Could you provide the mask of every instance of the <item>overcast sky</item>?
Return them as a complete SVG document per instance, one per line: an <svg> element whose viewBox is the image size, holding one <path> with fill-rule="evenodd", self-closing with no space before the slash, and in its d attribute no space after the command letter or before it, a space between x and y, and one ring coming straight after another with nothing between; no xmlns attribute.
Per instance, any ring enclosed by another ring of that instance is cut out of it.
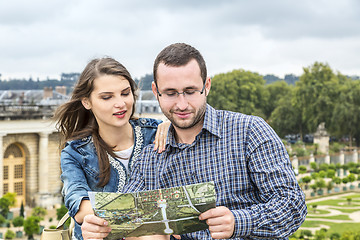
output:
<svg viewBox="0 0 360 240"><path fill-rule="evenodd" d="M44 79L48 76L59 78L60 73L81 72L89 60L95 57L110 56L115 58L125 65L134 77L138 78L152 72L153 61L158 53L166 46L175 42L185 42L199 49L207 63L209 75L227 72L237 69L249 70L263 75L274 74L280 77L290 73L301 75L304 67L308 67L316 61L328 63L333 70L348 75L360 75L360 1L356 0L190 0L176 1L172 0L0 0L0 73L3 79L18 77L23 78L30 77Z"/></svg>

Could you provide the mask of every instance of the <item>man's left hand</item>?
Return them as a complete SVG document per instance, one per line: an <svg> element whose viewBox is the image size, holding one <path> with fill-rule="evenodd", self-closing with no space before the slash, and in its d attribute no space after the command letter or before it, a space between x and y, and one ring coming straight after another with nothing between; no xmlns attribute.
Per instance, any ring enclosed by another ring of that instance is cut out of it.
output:
<svg viewBox="0 0 360 240"><path fill-rule="evenodd" d="M199 217L200 220L205 220L209 227L209 230L213 239L223 239L230 238L233 234L235 226L235 219L233 214L228 208L223 206L218 206L220 207L213 208L201 214Z"/></svg>

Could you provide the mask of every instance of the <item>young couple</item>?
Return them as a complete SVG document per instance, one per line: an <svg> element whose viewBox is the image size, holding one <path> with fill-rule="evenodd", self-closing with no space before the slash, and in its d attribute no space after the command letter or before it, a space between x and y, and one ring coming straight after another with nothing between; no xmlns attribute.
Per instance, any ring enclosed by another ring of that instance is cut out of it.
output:
<svg viewBox="0 0 360 240"><path fill-rule="evenodd" d="M133 192L213 181L215 185L217 207L203 213L198 217L209 225L209 230L174 236L148 236L137 239L243 239L270 238L285 239L299 228L307 213L304 195L297 182L286 150L276 133L261 118L222 110L216 110L206 103L206 98L210 91L211 81L207 74L205 61L198 50L184 43L176 43L167 47L160 52L154 62L152 90L158 101L163 113L171 122L170 128L166 122L159 125L159 121L152 119L132 119L135 99L135 84L124 67L113 59L100 59L91 61L81 75L70 102L59 108L56 116L59 121L60 130L67 141L61 155L62 179L64 183L63 192L66 206L70 214L77 222L74 234L75 239L103 239L111 230L106 221L98 217L94 216L87 195L87 191ZM150 144L155 140L155 145Z"/></svg>

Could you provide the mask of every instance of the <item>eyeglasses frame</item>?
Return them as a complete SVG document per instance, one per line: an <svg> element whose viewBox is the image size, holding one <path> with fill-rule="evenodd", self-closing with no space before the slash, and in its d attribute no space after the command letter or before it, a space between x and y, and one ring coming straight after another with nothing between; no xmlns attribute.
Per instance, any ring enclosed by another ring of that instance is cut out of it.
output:
<svg viewBox="0 0 360 240"><path fill-rule="evenodd" d="M201 91L199 90L193 90L197 92L198 92L202 95L204 93L206 84L204 82L203 87ZM185 91L181 92L175 91L177 93L177 97L181 96L179 95L182 94L185 98L186 94L185 96ZM163 95L159 92L157 84L155 84L156 86L156 90L159 97L160 97Z"/></svg>

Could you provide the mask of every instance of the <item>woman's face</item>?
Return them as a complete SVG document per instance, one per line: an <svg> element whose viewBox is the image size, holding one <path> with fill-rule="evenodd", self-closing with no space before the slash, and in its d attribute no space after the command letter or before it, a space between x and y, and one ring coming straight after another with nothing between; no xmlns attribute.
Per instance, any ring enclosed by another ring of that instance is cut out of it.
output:
<svg viewBox="0 0 360 240"><path fill-rule="evenodd" d="M111 132L113 128L121 128L127 124L131 116L133 109L134 100L134 96L132 92L131 87L127 79L121 76L111 75L102 75L94 80L94 88L89 98L82 99L82 103L85 108L92 111L96 119L99 126L99 130L102 131L109 129Z"/></svg>

